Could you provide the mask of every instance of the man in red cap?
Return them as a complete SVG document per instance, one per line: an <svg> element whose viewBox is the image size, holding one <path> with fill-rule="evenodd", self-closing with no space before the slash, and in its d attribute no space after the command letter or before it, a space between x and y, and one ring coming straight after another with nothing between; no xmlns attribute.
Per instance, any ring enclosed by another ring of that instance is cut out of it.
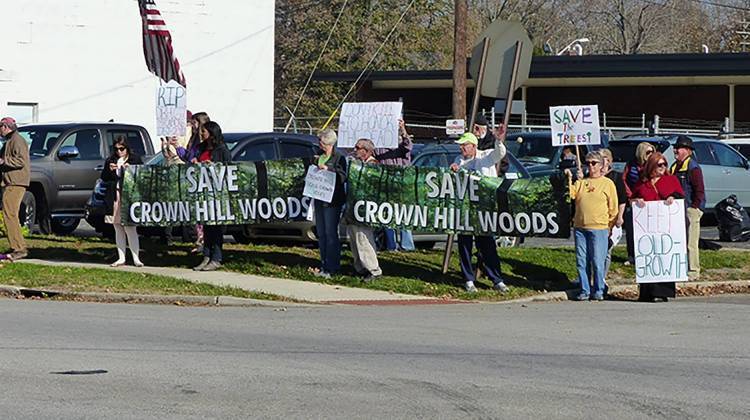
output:
<svg viewBox="0 0 750 420"><path fill-rule="evenodd" d="M3 216L11 252L8 256L11 260L18 260L27 256L27 248L21 229L19 218L20 204L30 182L30 167L29 148L23 137L18 134L15 120L10 117L0 119L0 134L7 140L0 151L0 167L3 189L2 201L3 207Z"/></svg>

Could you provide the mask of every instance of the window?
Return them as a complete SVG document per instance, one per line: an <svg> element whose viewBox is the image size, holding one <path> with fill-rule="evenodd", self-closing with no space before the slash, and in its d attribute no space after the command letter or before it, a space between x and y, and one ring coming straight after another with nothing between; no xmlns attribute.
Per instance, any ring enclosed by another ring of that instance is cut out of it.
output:
<svg viewBox="0 0 750 420"><path fill-rule="evenodd" d="M136 130L119 129L115 130L109 130L107 137L107 147L111 154L112 150L112 146L115 139L120 136L124 136L129 147L130 147L132 154L143 156L148 154L143 138L140 132Z"/></svg>
<svg viewBox="0 0 750 420"><path fill-rule="evenodd" d="M19 125L38 122L38 103L12 102L8 102L6 110L4 111L6 115L13 117Z"/></svg>
<svg viewBox="0 0 750 420"><path fill-rule="evenodd" d="M26 141L30 146L29 152L31 156L43 157L48 155L49 151L54 147L61 133L60 131L49 130L45 129L30 129L19 128L18 132Z"/></svg>
<svg viewBox="0 0 750 420"><path fill-rule="evenodd" d="M449 163L445 153L438 152L434 153L421 154L418 159L414 162L414 166L425 167L448 167ZM451 163L454 161L451 159Z"/></svg>
<svg viewBox="0 0 750 420"><path fill-rule="evenodd" d="M723 144L716 143L711 145L715 155L718 160L719 164L723 166L738 167L745 168L745 161L742 156L730 147Z"/></svg>
<svg viewBox="0 0 750 420"><path fill-rule="evenodd" d="M732 146L738 151L746 158L750 158L750 144L736 144Z"/></svg>
<svg viewBox="0 0 750 420"><path fill-rule="evenodd" d="M235 156L234 161L251 161L253 162L258 161L273 160L277 159L275 148L275 144L271 142L253 142L246 146L240 153Z"/></svg>
<svg viewBox="0 0 750 420"><path fill-rule="evenodd" d="M100 137L99 131L95 129L89 129L77 131L67 136L60 146L60 148L67 146L74 146L79 150L79 155L74 160L102 160Z"/></svg>
<svg viewBox="0 0 750 420"><path fill-rule="evenodd" d="M280 159L301 158L309 158L315 156L316 147L310 143L300 143L286 140L288 141L283 141L280 145Z"/></svg>
<svg viewBox="0 0 750 420"><path fill-rule="evenodd" d="M704 165L717 165L719 164L710 147L708 143L704 142L695 142L694 145L695 149L694 153L695 157L699 164Z"/></svg>

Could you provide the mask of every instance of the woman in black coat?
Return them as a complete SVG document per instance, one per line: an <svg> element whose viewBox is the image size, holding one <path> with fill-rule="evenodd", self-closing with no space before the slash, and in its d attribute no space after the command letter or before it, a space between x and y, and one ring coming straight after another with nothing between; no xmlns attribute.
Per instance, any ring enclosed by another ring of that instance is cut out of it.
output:
<svg viewBox="0 0 750 420"><path fill-rule="evenodd" d="M201 150L197 157L193 159L192 163L228 163L231 159L231 155L224 141L223 135L219 124L213 121L208 121L201 129L200 134L203 140ZM224 230L223 225L218 225L204 224L203 229L204 240L203 247L204 258L200 264L193 268L196 271L213 271L221 267Z"/></svg>
<svg viewBox="0 0 750 420"><path fill-rule="evenodd" d="M104 201L106 210L105 222L112 224L114 228L118 255L118 260L111 264L114 267L124 265L126 261L126 241L130 248L134 265L140 267L144 265L139 258L139 239L135 226L122 226L120 214L121 194L123 172L129 165L142 164L142 160L139 155L133 154L124 136L118 136L112 144L112 153L106 160L100 177L106 188Z"/></svg>

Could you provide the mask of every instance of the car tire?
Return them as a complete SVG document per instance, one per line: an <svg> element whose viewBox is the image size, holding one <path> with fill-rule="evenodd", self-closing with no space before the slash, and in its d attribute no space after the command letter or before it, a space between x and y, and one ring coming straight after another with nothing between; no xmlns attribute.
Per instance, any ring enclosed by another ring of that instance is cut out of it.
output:
<svg viewBox="0 0 750 420"><path fill-rule="evenodd" d="M80 223L80 219L76 218L57 218L51 220L51 229L54 234L63 236L70 234L76 230Z"/></svg>
<svg viewBox="0 0 750 420"><path fill-rule="evenodd" d="M26 191L23 195L19 211L19 220L22 226L27 226L30 232L31 232L34 226L37 216L37 207L35 198L32 192Z"/></svg>
<svg viewBox="0 0 750 420"><path fill-rule="evenodd" d="M237 243L242 244L249 244L253 241L252 240L249 235L247 235L245 226L242 226L240 230L231 233L232 236Z"/></svg>

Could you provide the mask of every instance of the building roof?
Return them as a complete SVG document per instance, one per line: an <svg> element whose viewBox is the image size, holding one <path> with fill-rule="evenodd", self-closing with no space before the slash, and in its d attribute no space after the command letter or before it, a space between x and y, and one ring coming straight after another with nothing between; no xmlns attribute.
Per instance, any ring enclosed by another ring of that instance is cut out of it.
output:
<svg viewBox="0 0 750 420"><path fill-rule="evenodd" d="M556 86L600 86L697 85L750 84L750 53L722 53L720 54L657 54L558 56L538 56L532 57L530 72L526 87ZM370 81L375 89L414 88L429 88L450 87L452 83L452 70L405 70L403 71L375 71L365 76L365 80ZM353 82L358 76L360 72L319 72L314 75L316 81ZM473 80L468 80L468 87L473 86Z"/></svg>

